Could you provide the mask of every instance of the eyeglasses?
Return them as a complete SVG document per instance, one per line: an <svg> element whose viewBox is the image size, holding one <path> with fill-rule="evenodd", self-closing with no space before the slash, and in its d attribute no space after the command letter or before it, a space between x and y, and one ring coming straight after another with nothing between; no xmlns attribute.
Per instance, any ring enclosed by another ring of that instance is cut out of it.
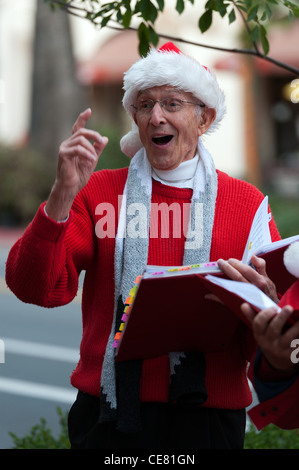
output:
<svg viewBox="0 0 299 470"><path fill-rule="evenodd" d="M186 104L191 104L196 106L205 107L205 104L197 103L186 100L184 100L177 98L170 98L168 97L161 100L146 99L137 101L137 105L130 105L138 112L144 114L149 114L153 109L156 103L160 104L161 108L165 109L167 112L172 113L180 111Z"/></svg>

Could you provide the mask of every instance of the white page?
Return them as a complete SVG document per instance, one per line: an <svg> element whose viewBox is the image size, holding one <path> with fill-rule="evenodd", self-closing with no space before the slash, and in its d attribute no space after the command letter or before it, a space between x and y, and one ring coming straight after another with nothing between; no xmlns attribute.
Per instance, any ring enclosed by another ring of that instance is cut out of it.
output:
<svg viewBox="0 0 299 470"><path fill-rule="evenodd" d="M215 284L223 287L230 292L234 293L242 298L251 305L256 307L260 310L271 307L275 306L278 312L282 309L265 294L259 288L252 284L244 282L234 281L229 279L225 279L210 275L207 275L206 278Z"/></svg>
<svg viewBox="0 0 299 470"><path fill-rule="evenodd" d="M262 247L257 251L257 255L261 255L269 252L279 248L287 246L296 241L299 241L299 234L284 239L273 242L268 245Z"/></svg>
<svg viewBox="0 0 299 470"><path fill-rule="evenodd" d="M242 262L248 265L253 254L259 250L262 246L266 245L271 244L271 238L269 226L268 201L268 196L266 196L260 205L257 211L253 220L249 235L243 255Z"/></svg>
<svg viewBox="0 0 299 470"><path fill-rule="evenodd" d="M164 266L148 265L145 270L143 277L144 279L154 277L168 277L182 275L208 273L215 272L219 273L222 272L218 266L216 262L206 262L208 263L203 263L186 266Z"/></svg>

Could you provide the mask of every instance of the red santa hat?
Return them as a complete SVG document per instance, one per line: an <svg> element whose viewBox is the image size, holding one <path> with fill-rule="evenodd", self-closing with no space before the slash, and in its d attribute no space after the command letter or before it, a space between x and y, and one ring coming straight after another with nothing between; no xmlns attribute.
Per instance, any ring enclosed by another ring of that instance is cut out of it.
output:
<svg viewBox="0 0 299 470"><path fill-rule="evenodd" d="M284 255L284 263L287 270L294 276L298 278L286 292L281 299L278 306L291 305L294 309L299 310L299 241L293 243L285 250Z"/></svg>
<svg viewBox="0 0 299 470"><path fill-rule="evenodd" d="M196 60L184 54L172 43L169 42L157 50L152 48L146 57L140 59L135 63L131 67L124 75L124 82L123 87L124 91L123 102L123 106L132 119L132 130L122 138L120 143L122 151L131 158L142 146L139 136L138 128L134 122L132 105L136 103L137 96L140 91L157 86L169 85L184 91L192 93L194 97L198 99L207 106L215 109L216 113L216 117L209 129L207 133L213 132L219 125L226 111L225 104L224 94L219 86L215 76L207 67L203 66Z"/></svg>

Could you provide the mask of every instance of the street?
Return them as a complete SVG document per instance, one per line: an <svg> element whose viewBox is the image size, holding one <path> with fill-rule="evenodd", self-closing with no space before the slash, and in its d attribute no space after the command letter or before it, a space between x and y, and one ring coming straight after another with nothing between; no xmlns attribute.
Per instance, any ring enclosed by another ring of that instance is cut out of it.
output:
<svg viewBox="0 0 299 470"><path fill-rule="evenodd" d="M23 303L16 298L7 288L4 280L5 264L8 252L8 247L0 247L0 310L1 314L0 337L2 348L0 356L0 449L7 449L13 447L13 440L9 435L9 431L21 437L30 432L32 426L39 424L41 418L45 418L48 427L53 431L53 435L57 436L60 429L59 420L56 408L60 407L63 411L68 411L76 396L76 391L70 384L70 376L79 357L79 349L81 334L81 320L80 297L67 306L53 309L46 309Z"/></svg>

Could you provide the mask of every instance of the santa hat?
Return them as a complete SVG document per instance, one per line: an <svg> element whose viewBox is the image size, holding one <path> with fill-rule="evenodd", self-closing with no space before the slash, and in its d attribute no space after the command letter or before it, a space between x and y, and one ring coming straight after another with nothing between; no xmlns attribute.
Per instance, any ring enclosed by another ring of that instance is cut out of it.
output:
<svg viewBox="0 0 299 470"><path fill-rule="evenodd" d="M213 132L219 125L226 111L224 95L218 84L215 76L207 67L203 66L194 59L184 54L172 43L169 42L157 50L152 48L146 57L140 59L135 63L131 67L124 75L124 83L123 88L125 92L123 98L123 106L132 119L132 130L122 138L120 143L122 151L131 158L142 146L139 136L138 128L133 120L133 115L134 111L131 105L135 104L139 92L146 89L157 86L170 85L186 92L190 92L198 99L208 107L214 108L216 112L216 117L209 129L207 133Z"/></svg>
<svg viewBox="0 0 299 470"><path fill-rule="evenodd" d="M286 292L281 299L278 306L291 305L294 309L299 310L299 241L293 243L285 250L284 254L284 258L283 258L286 269L296 278L298 278L291 286Z"/></svg>

